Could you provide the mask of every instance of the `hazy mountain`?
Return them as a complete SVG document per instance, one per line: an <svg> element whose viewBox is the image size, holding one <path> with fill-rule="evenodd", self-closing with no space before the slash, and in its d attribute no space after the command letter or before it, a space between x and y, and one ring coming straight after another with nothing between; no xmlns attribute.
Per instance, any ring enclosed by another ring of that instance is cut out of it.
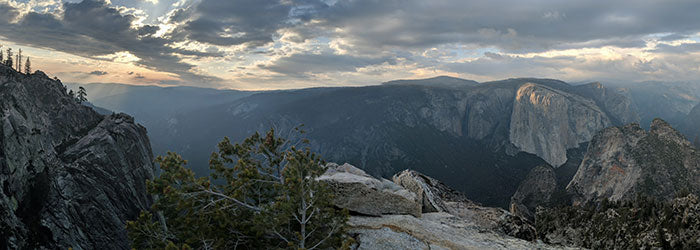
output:
<svg viewBox="0 0 700 250"><path fill-rule="evenodd" d="M399 170L409 168L424 172L462 191L479 202L506 207L518 184L534 166L543 164L577 166L580 158L574 157L572 164L566 164L572 151L579 152L598 130L635 116L634 111L612 105L626 102L608 102L596 92L588 93L560 81L545 79L515 79L477 84L470 81L451 78L433 78L424 83L418 80L364 87L344 88L319 88L258 93L226 103L204 107L171 117L166 127L150 129L155 148L165 148L182 154L199 174L208 173L208 157L215 149L216 143L226 136L239 140L255 132L275 127L284 136L294 127L304 123L312 149L319 151L329 160L354 164L373 175L389 177ZM439 83L439 79L464 82L456 89ZM166 134L153 133L154 130L166 131ZM150 105L145 102L142 106L147 109ZM96 103L101 103L100 99L92 99Z"/></svg>
<svg viewBox="0 0 700 250"><path fill-rule="evenodd" d="M687 116L682 127L682 131L691 142L698 148L700 148L700 104L697 104L691 111Z"/></svg>
<svg viewBox="0 0 700 250"><path fill-rule="evenodd" d="M383 83L383 85L411 85L431 87L457 88L473 87L479 84L479 83L475 81L446 76L441 76L427 79L405 80L396 80Z"/></svg>
<svg viewBox="0 0 700 250"><path fill-rule="evenodd" d="M632 100L634 106L639 112L642 127L648 127L655 118L659 118L663 119L675 127L681 127L686 117L693 108L695 106L700 103L700 84L696 83L660 82L619 83L608 83L608 86L618 88L618 92L626 96Z"/></svg>
<svg viewBox="0 0 700 250"><path fill-rule="evenodd" d="M145 128L134 123L133 118L123 114L102 116L89 107L78 103L66 93L66 89L59 81L51 80L42 71L29 75L21 74L0 64L0 150L0 249L125 249L129 247L125 227L126 220L136 218L140 211L151 206L151 197L146 192L145 181L154 177L152 152Z"/></svg>
<svg viewBox="0 0 700 250"><path fill-rule="evenodd" d="M84 86L87 90L89 102L85 105L96 107L96 111L103 114L109 114L113 112L122 112L130 114L140 123L147 127L152 140L154 152L159 155L163 154L171 148L168 136L177 122L174 118L179 115L189 113L195 110L202 109L216 105L230 102L255 93L251 92L232 90L220 90L207 88L183 87L139 86L120 84L93 83L84 85L74 84L67 84L68 89L76 89L80 86ZM187 134L193 134L198 131L191 131Z"/></svg>

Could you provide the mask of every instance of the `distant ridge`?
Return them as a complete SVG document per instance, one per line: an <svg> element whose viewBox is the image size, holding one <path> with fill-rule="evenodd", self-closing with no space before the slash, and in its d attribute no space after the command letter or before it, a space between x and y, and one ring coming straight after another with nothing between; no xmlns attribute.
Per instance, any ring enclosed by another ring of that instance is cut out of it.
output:
<svg viewBox="0 0 700 250"><path fill-rule="evenodd" d="M381 85L404 85L421 86L440 87L451 88L470 87L477 86L479 83L475 81L458 78L447 76L439 76L437 77L424 79L396 80L383 83Z"/></svg>

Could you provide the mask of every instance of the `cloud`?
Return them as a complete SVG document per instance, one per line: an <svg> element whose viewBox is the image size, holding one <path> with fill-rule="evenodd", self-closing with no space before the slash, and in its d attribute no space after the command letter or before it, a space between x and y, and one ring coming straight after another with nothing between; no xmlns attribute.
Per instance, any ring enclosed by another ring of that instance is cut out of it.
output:
<svg viewBox="0 0 700 250"><path fill-rule="evenodd" d="M193 65L181 61L182 56L209 57L222 56L216 53L207 53L184 49L174 48L168 45L175 41L159 37L150 36L158 29L152 26L134 27L134 23L137 19L134 15L122 13L119 9L112 7L105 0L87 0L77 3L64 2L62 16L51 13L29 12L14 23L7 20L0 19L0 32L6 39L25 45L56 50L85 57L105 60L105 58L118 53L127 52L139 60L134 63L142 66L176 74L184 81L217 82L221 79L191 72ZM13 14L17 10L7 5L0 5L0 11Z"/></svg>
<svg viewBox="0 0 700 250"><path fill-rule="evenodd" d="M377 1L366 0L340 1L321 15L325 26L341 28L340 34L363 48L412 47L425 47L448 43L469 43L485 46L491 46L510 52L526 52L541 51L562 46L581 44L591 41L600 41L599 46L610 45L619 45L621 39L634 41L635 46L643 45L639 40L649 34L664 32L686 33L700 30L698 11L700 11L700 2L690 0L676 1L672 4L656 1L631 1L581 2L559 1L434 1L429 4L419 0L400 1L396 0Z"/></svg>
<svg viewBox="0 0 700 250"><path fill-rule="evenodd" d="M108 73L109 72L101 71L93 71L88 74L92 75L99 76L107 75Z"/></svg>
<svg viewBox="0 0 700 250"><path fill-rule="evenodd" d="M180 78L168 83L207 86L234 86L243 79L251 81L252 76L280 82L323 81L347 82L347 76L367 81L378 81L395 76L441 74L447 73L485 78L535 76L569 79L590 77L623 78L658 78L664 73L673 78L692 79L700 64L693 56L700 52L696 41L700 41L700 0L676 0L671 4L661 1L620 0L616 1L574 1L545 0L527 1L505 0L479 1L445 0L169 0L84 0L38 6L36 1L0 0L0 26L0 36L16 44L67 53L96 60L139 66L121 72L153 71ZM139 79L135 72L122 79ZM110 78L119 73L111 71Z"/></svg>
<svg viewBox="0 0 700 250"><path fill-rule="evenodd" d="M284 74L290 76L304 77L306 73L348 72L356 71L357 69L371 65L386 63L395 64L396 60L391 58L375 57L361 57L349 55L337 55L327 51L324 53L317 54L311 53L299 53L277 59L269 65L261 65L260 67L274 72Z"/></svg>
<svg viewBox="0 0 700 250"><path fill-rule="evenodd" d="M19 11L13 7L5 3L0 3L0 23L8 23L12 21L19 15Z"/></svg>
<svg viewBox="0 0 700 250"><path fill-rule="evenodd" d="M657 45L653 52L660 53L684 54L695 52L700 52L700 43L682 43L678 45L661 44Z"/></svg>
<svg viewBox="0 0 700 250"><path fill-rule="evenodd" d="M170 21L182 23L176 31L177 35L185 37L189 40L221 46L226 46L246 44L251 47L260 46L271 43L278 30L285 27L293 26L296 20L308 20L308 13L313 11L314 7L325 6L319 1L290 1L268 0L204 0L197 5L188 8L175 11L171 16Z"/></svg>

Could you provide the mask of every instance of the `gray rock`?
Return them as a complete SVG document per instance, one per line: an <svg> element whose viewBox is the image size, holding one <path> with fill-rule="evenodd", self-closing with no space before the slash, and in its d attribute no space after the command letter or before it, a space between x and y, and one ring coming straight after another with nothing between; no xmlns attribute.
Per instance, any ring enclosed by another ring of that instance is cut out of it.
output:
<svg viewBox="0 0 700 250"><path fill-rule="evenodd" d="M415 171L406 170L401 172L393 177L394 182L409 190L417 195L422 204L423 213L436 212L445 212L470 222L482 229L507 235L527 240L534 240L536 236L534 226L530 223L517 216L515 216L500 208L484 207L470 200L463 194L432 178Z"/></svg>
<svg viewBox="0 0 700 250"><path fill-rule="evenodd" d="M145 128L134 123L133 118L123 114L104 117L90 108L80 104L67 95L65 87L58 81L51 80L43 73L24 75L0 65L0 184L0 245L8 248L91 249L129 249L124 222L136 217L140 210L149 208L151 200L145 189L145 180L153 177L152 153Z"/></svg>
<svg viewBox="0 0 700 250"><path fill-rule="evenodd" d="M473 203L462 194L452 189L440 182L430 177L411 170L405 170L395 175L392 178L395 183L417 195L417 200L422 203L422 213L437 212L447 212L449 209L445 202L458 202Z"/></svg>
<svg viewBox="0 0 700 250"><path fill-rule="evenodd" d="M525 83L517 91L510 121L510 142L522 151L538 155L553 166L559 166L567 162L566 150L577 147L582 143L589 141L596 132L611 125L609 117L591 100L550 87L531 83Z"/></svg>
<svg viewBox="0 0 700 250"><path fill-rule="evenodd" d="M388 215L377 217L351 216L349 223L349 235L356 235L356 249L558 249L558 247L523 240L484 230L472 221L461 218L451 214L440 212L442 213L428 213L419 218L407 215Z"/></svg>
<svg viewBox="0 0 700 250"><path fill-rule="evenodd" d="M682 135L663 120L655 119L652 123L649 133L644 130L637 124L633 124L622 127L610 127L597 134L591 142L585 157L572 181L567 185L567 190L575 194L575 204L591 202L599 202L605 199L612 201L624 201L633 199L639 194L665 200L671 199L677 191L685 189L697 194L700 190L700 156L697 151Z"/></svg>
<svg viewBox="0 0 700 250"><path fill-rule="evenodd" d="M319 181L325 181L335 193L334 204L339 207L348 209L349 211L366 215L379 216L385 214L408 214L419 217L421 216L421 206L415 194L387 180L380 180L372 177L360 170L347 163L339 166L333 163L327 165L328 169L326 173L318 178Z"/></svg>

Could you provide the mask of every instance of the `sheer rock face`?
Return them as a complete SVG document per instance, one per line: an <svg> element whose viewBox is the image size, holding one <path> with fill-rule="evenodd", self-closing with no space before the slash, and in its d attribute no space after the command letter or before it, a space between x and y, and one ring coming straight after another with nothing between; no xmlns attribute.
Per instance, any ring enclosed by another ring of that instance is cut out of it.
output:
<svg viewBox="0 0 700 250"><path fill-rule="evenodd" d="M559 166L567 162L566 149L575 148L580 144L589 141L597 131L611 125L609 117L592 101L581 96L568 93L547 86L525 83L518 89L513 107L510 125L510 141L520 150L538 155L553 166Z"/></svg>
<svg viewBox="0 0 700 250"><path fill-rule="evenodd" d="M700 189L700 156L697 151L682 135L663 120L657 119L652 122L650 131L646 132L636 124L632 124L622 127L610 127L597 134L590 143L587 154L573 179L568 185L567 190L575 194L574 203L598 202L606 198L612 201L629 200L640 194L666 200L671 199L675 193L685 188L696 194Z"/></svg>
<svg viewBox="0 0 700 250"><path fill-rule="evenodd" d="M510 212L514 214L528 219L534 222L535 214L535 210L538 205L545 204L549 202L557 188L557 181L555 173L551 166L541 165L542 166L535 167L527 176L511 199L511 203Z"/></svg>
<svg viewBox="0 0 700 250"><path fill-rule="evenodd" d="M140 210L149 208L151 201L145 189L145 180L153 177L152 153L145 128L134 123L133 118L123 114L112 115L107 117L98 114L89 107L76 103L59 81L52 80L40 72L27 76L0 65L0 184L0 248L35 248L66 249L70 247L81 249L128 249L125 227L125 220L136 218Z"/></svg>

